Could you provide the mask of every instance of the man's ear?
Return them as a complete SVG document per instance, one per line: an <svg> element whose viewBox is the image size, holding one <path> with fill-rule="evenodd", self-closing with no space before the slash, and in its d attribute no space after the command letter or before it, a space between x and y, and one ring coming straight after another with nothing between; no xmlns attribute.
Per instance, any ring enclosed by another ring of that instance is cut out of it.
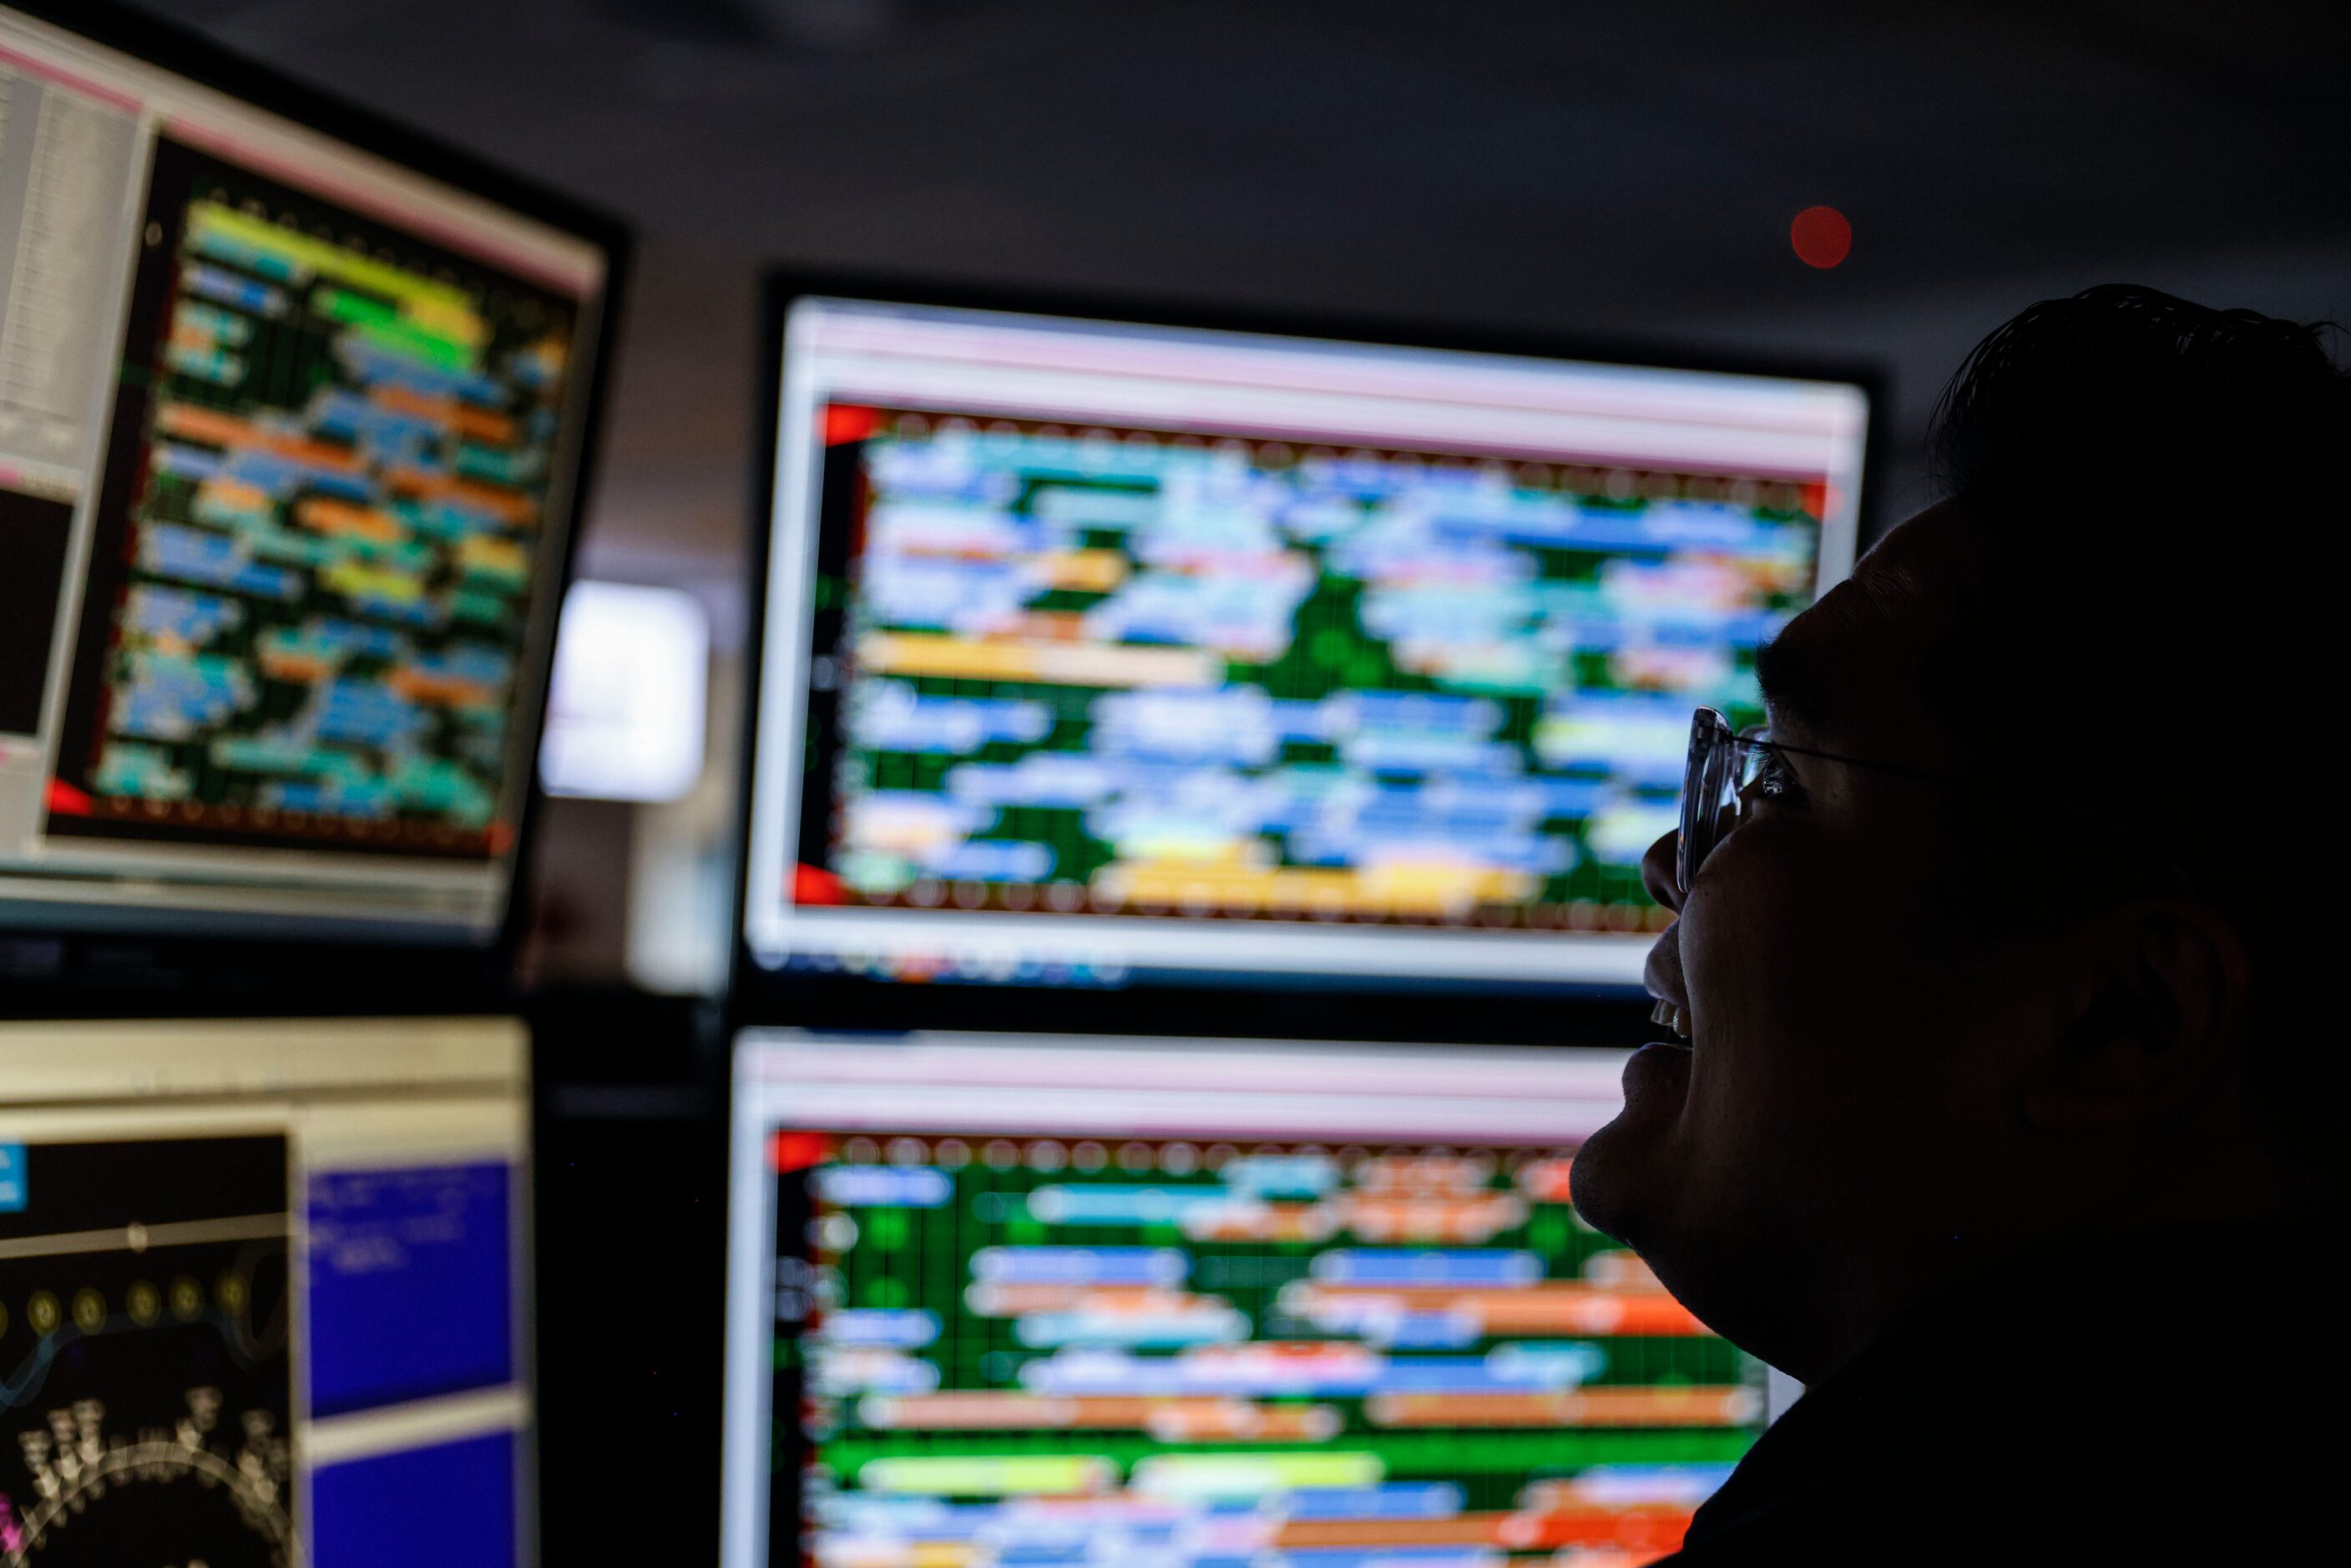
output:
<svg viewBox="0 0 2351 1568"><path fill-rule="evenodd" d="M2170 1111L2207 1092L2241 1047L2248 1006L2249 966L2242 939L2212 906L2189 897L2163 897L2133 902L2095 918L2079 930L2066 1019L2054 1047L2033 1070L2023 1087L2022 1108L2028 1125L2047 1133L2109 1127Z"/></svg>

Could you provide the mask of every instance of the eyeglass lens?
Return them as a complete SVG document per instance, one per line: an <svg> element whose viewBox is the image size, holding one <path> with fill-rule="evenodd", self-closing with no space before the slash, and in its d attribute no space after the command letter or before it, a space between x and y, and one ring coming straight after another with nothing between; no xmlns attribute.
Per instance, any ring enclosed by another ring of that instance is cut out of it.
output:
<svg viewBox="0 0 2351 1568"><path fill-rule="evenodd" d="M1679 888L1686 893L1713 846L1729 747L1725 744L1733 738L1726 720L1715 709L1701 707L1693 715L1682 794L1676 873Z"/></svg>
<svg viewBox="0 0 2351 1568"><path fill-rule="evenodd" d="M1737 823L1744 795L1765 748L1749 744L1717 709L1701 707L1694 714L1683 789L1677 857L1677 886L1686 893L1715 848Z"/></svg>

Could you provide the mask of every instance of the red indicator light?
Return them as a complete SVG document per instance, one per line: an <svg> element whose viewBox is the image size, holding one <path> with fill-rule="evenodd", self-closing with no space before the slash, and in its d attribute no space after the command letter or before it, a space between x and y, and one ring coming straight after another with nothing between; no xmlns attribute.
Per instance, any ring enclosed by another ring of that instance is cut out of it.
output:
<svg viewBox="0 0 2351 1568"><path fill-rule="evenodd" d="M836 905L846 903L839 875L825 869L804 862L797 862L793 871L791 885L792 903L800 905Z"/></svg>
<svg viewBox="0 0 2351 1568"><path fill-rule="evenodd" d="M880 428L883 420L879 411L869 407L846 404L829 404L820 415L820 438L824 445L831 446L867 440Z"/></svg>
<svg viewBox="0 0 2351 1568"><path fill-rule="evenodd" d="M1838 266L1848 256L1852 243L1852 225L1844 214L1831 206L1816 205L1799 213L1791 225L1790 239L1797 256L1812 267L1825 269Z"/></svg>
<svg viewBox="0 0 2351 1568"><path fill-rule="evenodd" d="M824 1134L800 1131L779 1131L774 1134L769 1146L770 1168L782 1175L805 1170L827 1163L831 1155L829 1140Z"/></svg>

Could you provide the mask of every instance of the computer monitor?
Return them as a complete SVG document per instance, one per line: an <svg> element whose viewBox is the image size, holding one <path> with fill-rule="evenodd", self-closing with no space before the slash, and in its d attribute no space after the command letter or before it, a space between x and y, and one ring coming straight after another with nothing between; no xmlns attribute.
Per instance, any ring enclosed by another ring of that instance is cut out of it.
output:
<svg viewBox="0 0 2351 1568"><path fill-rule="evenodd" d="M1564 1563L1625 1568L1665 1553L1758 1432L1769 1397L1760 1367L1704 1329L1628 1252L1581 1224L1567 1202L1574 1146L1617 1110L1623 1053L937 1034L881 1039L750 1030L737 1045L731 1153L723 1563L726 1568L977 1562L1280 1565Z"/></svg>
<svg viewBox="0 0 2351 1568"><path fill-rule="evenodd" d="M9 1563L207 1563L213 1568L520 1568L533 1560L528 1275L528 1102L524 1030L510 1020L0 1024L0 1558Z"/></svg>
<svg viewBox="0 0 2351 1568"><path fill-rule="evenodd" d="M1851 565L1870 402L1861 381L1684 370L951 305L786 280L779 287L778 397L743 923L749 971L1021 982L1549 988L1631 986L1663 914L1642 892L1642 851L1671 828L1693 706L1760 717L1756 647Z"/></svg>
<svg viewBox="0 0 2351 1568"><path fill-rule="evenodd" d="M603 326L622 236L608 225L105 6L65 7L63 26L0 5L0 925L402 938L461 946L491 944L507 910Z"/></svg>

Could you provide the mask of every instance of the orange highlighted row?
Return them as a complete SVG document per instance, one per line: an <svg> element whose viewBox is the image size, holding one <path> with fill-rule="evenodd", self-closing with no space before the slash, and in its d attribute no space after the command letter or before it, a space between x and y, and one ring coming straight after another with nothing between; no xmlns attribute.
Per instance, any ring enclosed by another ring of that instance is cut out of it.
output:
<svg viewBox="0 0 2351 1568"><path fill-rule="evenodd" d="M399 466L387 471L384 481L399 493L430 500L444 500L488 514L513 527L531 526L538 520L538 504L531 497L520 491L408 466Z"/></svg>
<svg viewBox="0 0 2351 1568"><path fill-rule="evenodd" d="M1349 1286L1301 1281L1283 1287L1280 1299L1284 1310L1307 1318L1360 1316L1367 1310L1472 1315L1487 1333L1654 1336L1702 1335L1710 1332L1671 1296L1651 1290L1614 1291L1575 1282L1544 1282L1516 1289L1467 1289L1441 1286Z"/></svg>
<svg viewBox="0 0 2351 1568"><path fill-rule="evenodd" d="M1252 1203L1242 1202L1189 1209L1177 1223L1187 1238L1197 1240L1273 1242L1326 1240L1335 1234L1339 1221L1329 1205L1291 1201Z"/></svg>
<svg viewBox="0 0 2351 1568"><path fill-rule="evenodd" d="M475 680L411 669L397 669L386 675L385 684L394 692L415 703L456 708L490 706L497 702L498 693Z"/></svg>
<svg viewBox="0 0 2351 1568"><path fill-rule="evenodd" d="M433 422L487 444L512 445L517 434L515 423L508 415L466 404L456 400L429 396L394 384L381 384L370 391L370 401L382 408Z"/></svg>
<svg viewBox="0 0 2351 1568"><path fill-rule="evenodd" d="M294 509L295 520L314 531L335 537L359 538L379 542L395 542L406 533L399 519L380 509L327 497L311 497L299 502Z"/></svg>
<svg viewBox="0 0 2351 1568"><path fill-rule="evenodd" d="M253 516L267 512L274 504L269 495L259 487L225 476L215 476L200 482L197 492L198 516L209 511Z"/></svg>
<svg viewBox="0 0 2351 1568"><path fill-rule="evenodd" d="M1462 1156L1382 1155L1364 1159L1352 1172L1358 1186L1370 1189L1430 1191L1467 1194L1484 1190L1492 1172L1491 1162Z"/></svg>
<svg viewBox="0 0 2351 1568"><path fill-rule="evenodd" d="M1518 1185L1530 1199L1537 1203L1565 1204L1571 1202L1571 1184L1572 1158L1546 1158L1532 1162L1518 1173Z"/></svg>
<svg viewBox="0 0 2351 1568"><path fill-rule="evenodd" d="M158 407L156 425L165 434L217 446L263 450L320 469L351 476L364 472L364 463L350 450L271 430L218 411L183 402L167 402ZM430 499L444 499L487 513L512 526L529 526L538 519L538 502L522 491L402 465L385 474L386 480L395 490Z"/></svg>
<svg viewBox="0 0 2351 1568"><path fill-rule="evenodd" d="M1614 1249L1593 1254L1585 1260L1582 1272L1587 1281L1606 1289L1622 1291L1662 1292L1666 1287L1646 1262L1629 1249Z"/></svg>
<svg viewBox="0 0 2351 1568"><path fill-rule="evenodd" d="M1050 640L966 638L940 633L869 633L857 643L856 659L863 672L1104 687L1210 686L1221 684L1226 672L1223 658L1203 650Z"/></svg>
<svg viewBox="0 0 2351 1568"><path fill-rule="evenodd" d="M966 1304L972 1312L984 1317L1007 1317L1074 1310L1081 1301L1098 1295L1108 1298L1121 1289L1131 1290L1136 1295L1146 1293L1145 1288L1095 1288L1061 1283L1001 1283L979 1281L965 1289Z"/></svg>
<svg viewBox="0 0 2351 1568"><path fill-rule="evenodd" d="M1761 1401L1751 1388L1733 1386L1625 1386L1555 1392L1374 1395L1365 1401L1365 1416L1375 1425L1392 1427L1710 1427L1748 1426L1761 1416Z"/></svg>
<svg viewBox="0 0 2351 1568"><path fill-rule="evenodd" d="M164 402L156 410L156 423L164 434L217 446L264 450L315 467L345 474L358 474L363 466L350 451L291 434L270 431L231 414L185 402Z"/></svg>
<svg viewBox="0 0 2351 1568"><path fill-rule="evenodd" d="M1617 1507L1585 1504L1509 1513L1467 1513L1447 1518L1381 1520L1312 1520L1286 1521L1270 1543L1277 1549L1415 1547L1453 1545L1488 1545L1520 1552L1593 1546L1664 1552L1680 1545L1694 1511L1676 1503L1638 1503Z"/></svg>
<svg viewBox="0 0 2351 1568"><path fill-rule="evenodd" d="M338 667L333 662L318 654L298 651L265 648L258 653L257 661L264 674L271 680L314 686L332 677Z"/></svg>
<svg viewBox="0 0 2351 1568"><path fill-rule="evenodd" d="M1088 640L1089 632L1083 617L1078 613L1062 611L1022 611L1006 619L995 628L993 634L996 638L1075 644Z"/></svg>
<svg viewBox="0 0 2351 1568"><path fill-rule="evenodd" d="M975 1314L988 1317L1012 1317L1073 1311L1112 1313L1142 1313L1181 1309L1205 1299L1188 1292L1147 1286L1102 1286L1061 1283L1006 1283L983 1280L966 1288L966 1304Z"/></svg>
<svg viewBox="0 0 2351 1568"><path fill-rule="evenodd" d="M1365 1240L1482 1242L1526 1219L1526 1203L1516 1194L1495 1191L1468 1196L1357 1192L1333 1200L1342 1211L1343 1227Z"/></svg>

